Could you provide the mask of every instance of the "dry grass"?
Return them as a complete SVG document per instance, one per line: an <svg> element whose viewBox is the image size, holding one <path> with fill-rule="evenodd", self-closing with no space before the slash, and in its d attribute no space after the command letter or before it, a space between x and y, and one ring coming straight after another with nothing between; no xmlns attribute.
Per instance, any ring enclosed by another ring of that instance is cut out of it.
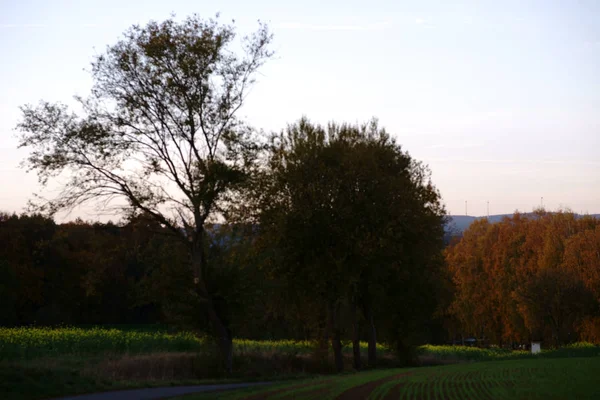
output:
<svg viewBox="0 0 600 400"><path fill-rule="evenodd" d="M113 381L148 382L193 380L216 379L225 377L218 355L213 353L185 352L159 352L151 354L135 355L117 355L105 356L100 362L87 364L81 371L83 375ZM333 364L330 359L326 363L308 354L301 354L281 353L274 350L268 351L245 352L242 356L234 356L234 371L230 378L243 379L277 378L291 376L321 374L329 374L335 372ZM346 370L352 370L352 359L350 355L345 355L344 360ZM380 357L380 363L385 364L391 364L394 360L390 357Z"/></svg>
<svg viewBox="0 0 600 400"><path fill-rule="evenodd" d="M225 376L218 357L214 354L187 352L174 353L170 352L157 353L141 355L118 355L107 357L96 364L91 364L85 367L81 374L116 381L129 381L133 382L197 380L202 379L217 379ZM234 357L234 369L232 377L239 378L255 378L329 372L330 366L316 364L310 355L302 354L283 354L273 351L269 352L246 352L243 357Z"/></svg>
<svg viewBox="0 0 600 400"><path fill-rule="evenodd" d="M197 353L185 352L177 352L175 353L165 352L142 355L120 355L107 358L94 365L87 365L82 372L84 375L99 377L113 381L160 381L183 380L191 380L198 379L199 376L208 375L201 370L206 367L206 360L202 360Z"/></svg>

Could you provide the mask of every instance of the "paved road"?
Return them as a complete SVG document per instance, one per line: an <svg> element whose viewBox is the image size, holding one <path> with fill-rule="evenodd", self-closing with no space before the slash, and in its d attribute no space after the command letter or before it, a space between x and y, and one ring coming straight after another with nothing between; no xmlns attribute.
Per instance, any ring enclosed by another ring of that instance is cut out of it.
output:
<svg viewBox="0 0 600 400"><path fill-rule="evenodd" d="M148 400L161 399L188 394L221 390L228 390L244 388L253 386L268 385L273 382L260 382L258 383L220 384L216 385L177 386L175 387L149 388L105 392L59 398L54 400Z"/></svg>

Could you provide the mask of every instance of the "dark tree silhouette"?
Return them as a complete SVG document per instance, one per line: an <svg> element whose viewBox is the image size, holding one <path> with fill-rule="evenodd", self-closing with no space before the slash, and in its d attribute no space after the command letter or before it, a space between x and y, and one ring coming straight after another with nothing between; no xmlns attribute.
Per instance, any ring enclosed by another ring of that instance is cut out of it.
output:
<svg viewBox="0 0 600 400"><path fill-rule="evenodd" d="M194 16L180 22L170 19L161 23L151 22L146 27L134 26L125 33L121 41L110 47L92 63L93 88L88 99L78 98L83 111L79 115L69 111L65 105L42 102L37 106L22 106L23 117L17 128L21 131L20 146L30 148L31 152L25 164L37 173L42 184L59 175L67 179L62 192L54 199L41 199L33 206L50 213L91 202L101 208L114 207L131 215L142 214L150 216L189 245L196 294L204 304L222 353L227 370L231 370L232 340L229 328L219 314L204 276L207 261L205 224L212 218L227 211L227 207L235 202L235 189L243 183L254 163L258 147L252 130L236 117L258 70L272 54L268 48L272 38L266 26L261 24L256 32L240 41L244 54L240 56L230 49L235 37L234 27Z"/></svg>

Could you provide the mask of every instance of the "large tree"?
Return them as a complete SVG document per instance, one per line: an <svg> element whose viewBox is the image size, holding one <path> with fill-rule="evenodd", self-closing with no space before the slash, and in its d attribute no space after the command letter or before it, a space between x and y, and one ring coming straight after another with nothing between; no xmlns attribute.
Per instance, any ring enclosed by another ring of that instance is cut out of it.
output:
<svg viewBox="0 0 600 400"><path fill-rule="evenodd" d="M53 212L72 208L85 203L93 203L100 208L115 207L130 215L143 214L150 216L189 245L196 294L203 303L223 355L226 368L231 371L232 342L230 331L215 305L205 276L207 265L205 224L226 210L235 200L235 190L244 180L255 159L258 144L252 132L236 115L255 79L256 72L272 54L269 47L272 37L265 25L260 24L256 32L237 41L233 26L193 16L179 22L173 19L130 28L121 39L92 61L91 73L94 83L89 98L77 98L82 112L72 113L65 105L42 102L37 106L22 106L23 117L17 128L21 133L19 146L32 149L25 165L37 172L42 185L59 176L64 179L63 191L54 199L44 199L36 204L38 209ZM230 49L239 43L240 51Z"/></svg>
<svg viewBox="0 0 600 400"><path fill-rule="evenodd" d="M374 121L363 125L331 124L325 128L302 119L282 133L273 136L268 166L263 185L257 185L260 232L271 256L267 268L276 278L286 282L286 292L297 294L300 301L311 304L311 311L306 317L322 317L321 325L327 325L338 371L342 369L341 340L344 333L351 330L354 350L354 368L360 368L359 321L366 321L369 334L369 364L375 364L376 329L375 323L377 308L392 307L402 313L402 321L407 323L412 315L401 303L416 304L433 295L431 291L417 293L409 287L423 288L424 277L431 277L430 259L441 253L444 211L437 191L430 182L427 168L413 159ZM395 290L409 295L391 295ZM345 323L352 325L349 330Z"/></svg>

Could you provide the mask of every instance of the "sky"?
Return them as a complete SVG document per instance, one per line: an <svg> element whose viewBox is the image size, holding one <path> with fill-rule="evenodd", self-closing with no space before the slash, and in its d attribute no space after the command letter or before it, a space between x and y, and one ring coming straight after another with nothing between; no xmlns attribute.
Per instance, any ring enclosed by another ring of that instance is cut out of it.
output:
<svg viewBox="0 0 600 400"><path fill-rule="evenodd" d="M15 126L20 118L19 105L46 100L74 104L73 95L87 95L92 82L88 71L90 62L132 25L167 19L173 12L179 19L195 13L208 18L219 12L223 23L234 19L239 35L256 30L258 20L268 23L274 34L275 57L263 67L240 115L256 128L276 132L305 115L314 122L362 122L375 117L413 157L427 164L449 212L456 215L470 215L486 215L488 202L490 214L528 212L542 204L549 210L568 208L576 212L600 213L600 13L600 2L594 0L485 1L415 0L379 1L307 1L287 2L271 0L236 1L176 0L107 0L65 1L0 0L0 211L21 212L33 193L50 194L38 185L36 174L19 167L29 150L17 148ZM84 208L57 219L99 219L106 218Z"/></svg>

